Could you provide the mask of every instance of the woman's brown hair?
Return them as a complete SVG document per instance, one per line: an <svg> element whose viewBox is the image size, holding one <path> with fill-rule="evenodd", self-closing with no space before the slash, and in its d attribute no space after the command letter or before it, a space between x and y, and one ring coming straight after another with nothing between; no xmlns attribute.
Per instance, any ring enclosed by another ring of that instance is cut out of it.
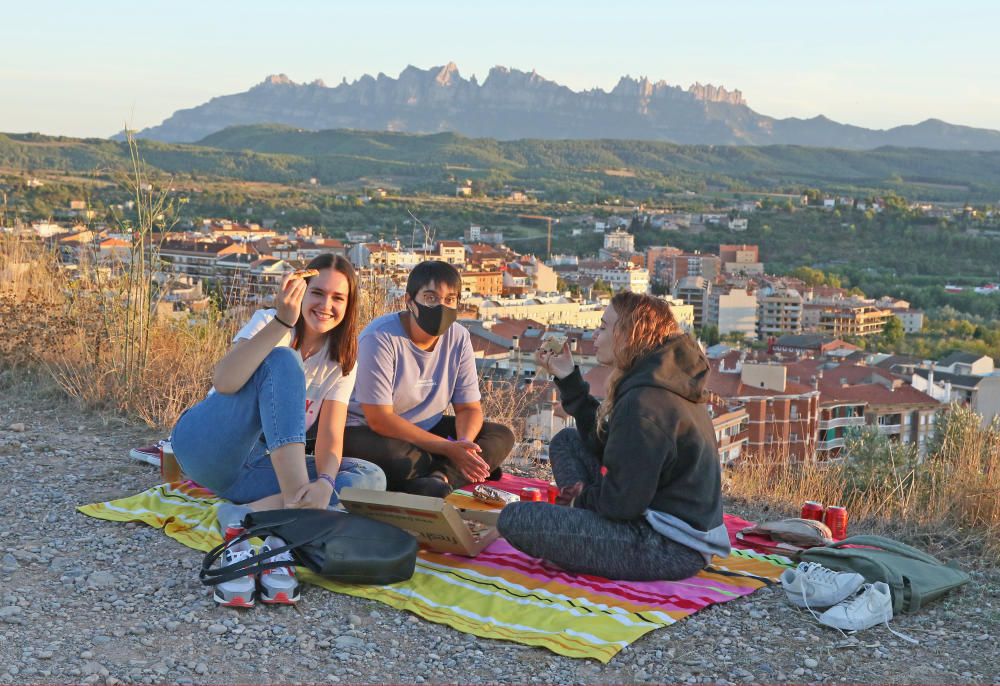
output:
<svg viewBox="0 0 1000 686"><path fill-rule="evenodd" d="M624 375L628 373L639 359L661 346L667 338L682 331L667 302L653 296L625 291L621 291L611 299L609 307L613 307L618 316L613 332L615 358L605 397L598 409L597 416L597 430L602 436L606 431L606 423L614 404L617 388Z"/></svg>
<svg viewBox="0 0 1000 686"><path fill-rule="evenodd" d="M318 256L309 262L306 268L320 270L332 268L346 277L349 287L347 304L343 319L334 329L327 333L328 353L331 360L338 362L341 368L341 373L346 375L352 371L356 363L357 357L358 319L358 286L356 274L352 264L344 257L330 253L326 253ZM301 315L295 323L295 341L294 348L298 348L303 337L305 324ZM307 286L312 277L306 278Z"/></svg>

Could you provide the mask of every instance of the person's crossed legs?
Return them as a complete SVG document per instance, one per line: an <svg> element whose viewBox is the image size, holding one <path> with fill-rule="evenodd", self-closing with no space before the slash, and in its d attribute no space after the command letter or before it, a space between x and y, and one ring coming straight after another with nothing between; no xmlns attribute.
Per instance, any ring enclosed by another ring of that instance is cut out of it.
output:
<svg viewBox="0 0 1000 686"><path fill-rule="evenodd" d="M444 456L431 453L411 443L380 435L364 425L345 428L344 453L376 463L385 472L388 490L440 497L448 495L452 489L462 487L470 482ZM498 478L501 474L500 467L510 454L514 443L514 436L510 429L501 424L486 421L474 441L482 448L481 456L491 470L491 478ZM455 417L445 415L429 432L444 438L455 438Z"/></svg>

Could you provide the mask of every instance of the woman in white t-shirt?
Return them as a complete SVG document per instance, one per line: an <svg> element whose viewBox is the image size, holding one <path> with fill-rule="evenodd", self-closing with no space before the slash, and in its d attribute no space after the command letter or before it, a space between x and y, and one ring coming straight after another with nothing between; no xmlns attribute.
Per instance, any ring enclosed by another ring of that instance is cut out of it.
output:
<svg viewBox="0 0 1000 686"><path fill-rule="evenodd" d="M291 507L325 508L339 503L337 492L345 486L384 490L385 476L375 464L341 455L348 402L354 385L357 350L357 279L349 260L326 253L309 262L308 269L319 270L313 277L291 272L283 279L274 309L259 310L234 338L234 345L214 368L213 389L204 400L183 413L171 435L173 450L186 475L228 500L258 510ZM307 458L307 440L313 449Z"/></svg>

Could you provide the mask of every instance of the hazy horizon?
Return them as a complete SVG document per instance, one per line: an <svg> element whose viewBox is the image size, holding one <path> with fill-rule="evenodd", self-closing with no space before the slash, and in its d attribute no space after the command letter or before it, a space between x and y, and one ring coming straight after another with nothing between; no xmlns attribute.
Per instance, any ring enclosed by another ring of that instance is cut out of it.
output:
<svg viewBox="0 0 1000 686"><path fill-rule="evenodd" d="M184 0L161 6L136 6L116 0L95 7L56 0L43 0L6 9L8 54L20 56L0 66L5 105L0 111L0 131L107 137L124 127L143 128L158 124L179 109L191 108L217 96L245 91L271 74L284 73L298 83L321 79L330 86L383 72L394 78L409 64L425 69L454 62L465 79L475 74L481 82L495 64L530 71L575 90L612 89L621 76L646 77L686 88L694 82L741 90L751 109L776 118L825 116L842 123L883 130L934 118L961 125L1000 130L1000 80L995 74L1000 51L992 34L1000 15L1000 6L981 1L954 4L945 12L929 1L868 3L848 1L831 10L776 1L755 3L719 2L697 8L679 3L626 1L609 8L592 2L510 3L501 9L450 2L407 3L389 0L374 10L352 5L339 7L310 0L279 7L261 2L221 2L206 6Z"/></svg>

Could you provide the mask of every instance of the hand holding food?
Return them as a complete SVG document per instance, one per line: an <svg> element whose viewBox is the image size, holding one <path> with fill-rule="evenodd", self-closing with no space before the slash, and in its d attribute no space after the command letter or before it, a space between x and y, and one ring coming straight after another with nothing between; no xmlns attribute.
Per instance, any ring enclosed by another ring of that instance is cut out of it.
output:
<svg viewBox="0 0 1000 686"><path fill-rule="evenodd" d="M541 348L546 351L552 354L559 354L562 350L567 341L567 337L563 334L556 333L551 335L543 341Z"/></svg>
<svg viewBox="0 0 1000 686"><path fill-rule="evenodd" d="M302 300L305 294L307 285L303 278L296 277L296 272L291 272L284 277L281 287L275 298L275 306L277 317L285 326L293 326L299 318Z"/></svg>
<svg viewBox="0 0 1000 686"><path fill-rule="evenodd" d="M565 337L561 335L555 335L545 340L536 352L535 359L537 365L560 380L573 372L575 364Z"/></svg>

